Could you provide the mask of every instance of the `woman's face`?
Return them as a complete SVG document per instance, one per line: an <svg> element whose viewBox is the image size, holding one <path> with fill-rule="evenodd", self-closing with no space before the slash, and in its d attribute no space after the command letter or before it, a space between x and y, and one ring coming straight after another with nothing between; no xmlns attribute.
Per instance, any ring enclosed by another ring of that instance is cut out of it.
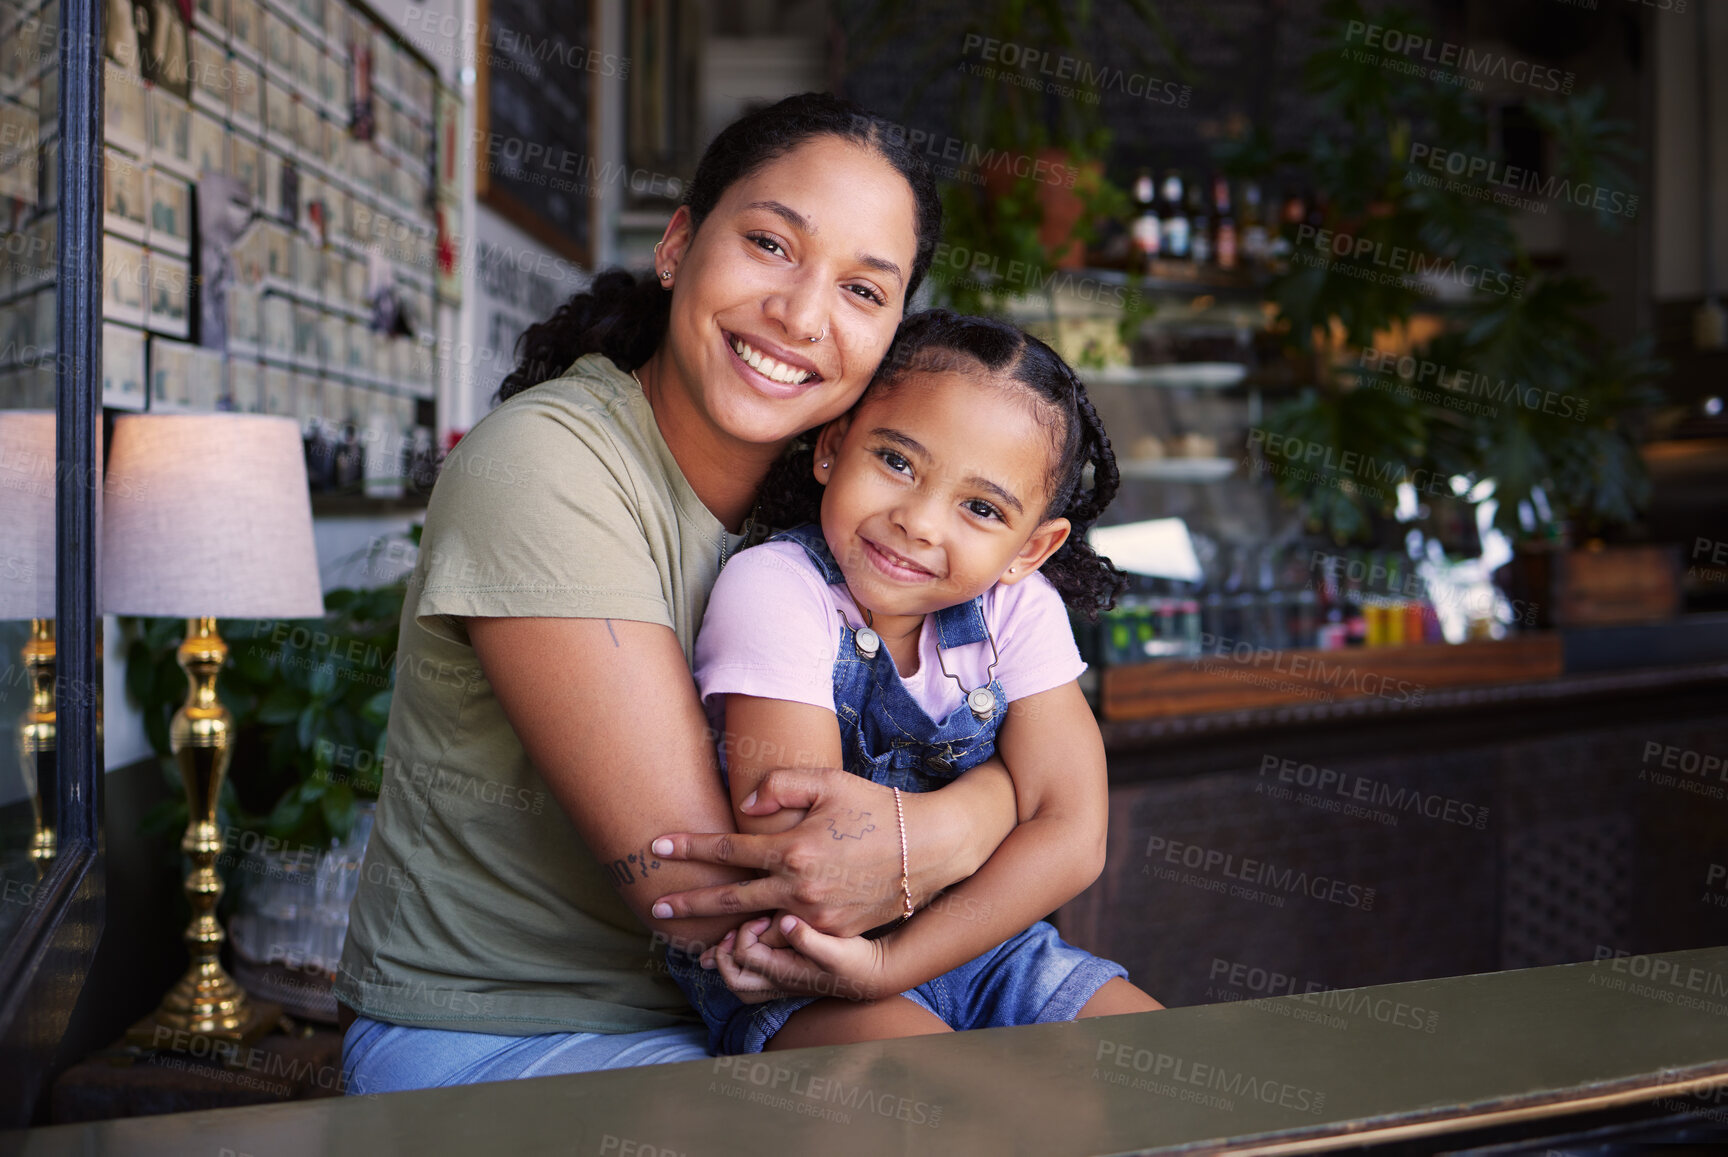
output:
<svg viewBox="0 0 1728 1157"><path fill-rule="evenodd" d="M686 389L698 410L723 434L751 444L779 442L841 414L860 396L890 343L902 315L916 248L914 197L905 179L872 151L836 137L818 137L733 184L697 230L691 231L688 210L680 209L667 230L656 268L672 270L673 299L667 340L662 350L676 375L666 386Z"/></svg>

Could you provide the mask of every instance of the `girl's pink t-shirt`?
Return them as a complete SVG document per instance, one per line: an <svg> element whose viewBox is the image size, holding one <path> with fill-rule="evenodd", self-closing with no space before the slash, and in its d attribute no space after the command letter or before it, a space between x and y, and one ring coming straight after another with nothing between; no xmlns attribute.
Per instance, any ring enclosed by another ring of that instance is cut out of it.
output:
<svg viewBox="0 0 1728 1157"><path fill-rule="evenodd" d="M828 585L799 544L770 542L741 552L727 563L713 588L695 648L695 680L711 719L719 715L718 695L739 694L804 703L835 711L832 669L838 653L841 611L852 628L866 623L844 585ZM1000 657L994 672L1010 702L1066 684L1085 671L1061 597L1043 575L1035 574L1014 585L996 584L983 597L983 613ZM910 693L931 718L940 719L962 704L963 691L939 666L934 630L927 616L920 638L918 671L901 677ZM992 656L988 641L943 650L941 659L969 690L985 683Z"/></svg>

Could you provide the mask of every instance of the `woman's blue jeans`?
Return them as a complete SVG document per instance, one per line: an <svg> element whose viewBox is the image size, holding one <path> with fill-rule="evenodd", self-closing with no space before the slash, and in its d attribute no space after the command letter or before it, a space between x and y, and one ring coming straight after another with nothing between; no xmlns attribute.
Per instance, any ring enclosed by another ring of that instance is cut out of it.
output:
<svg viewBox="0 0 1728 1157"><path fill-rule="evenodd" d="M706 1028L700 1024L628 1033L555 1032L530 1036L515 1036L404 1026L357 1016L344 1037L342 1069L346 1090L351 1096L684 1061L708 1059Z"/></svg>

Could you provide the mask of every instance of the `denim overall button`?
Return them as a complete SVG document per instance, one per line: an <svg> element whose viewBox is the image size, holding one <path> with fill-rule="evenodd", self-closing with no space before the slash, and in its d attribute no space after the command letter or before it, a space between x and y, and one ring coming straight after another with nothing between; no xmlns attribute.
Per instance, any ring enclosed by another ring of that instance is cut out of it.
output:
<svg viewBox="0 0 1728 1157"><path fill-rule="evenodd" d="M932 772L945 775L952 772L954 765L951 760L935 753L926 757L925 766Z"/></svg>
<svg viewBox="0 0 1728 1157"><path fill-rule="evenodd" d="M967 694L967 703L974 715L981 720L988 719L995 713L996 701L994 693L987 687L978 687Z"/></svg>
<svg viewBox="0 0 1728 1157"><path fill-rule="evenodd" d="M870 627L864 627L857 630L855 634L855 644L859 652L866 658L873 658L879 650L880 638Z"/></svg>

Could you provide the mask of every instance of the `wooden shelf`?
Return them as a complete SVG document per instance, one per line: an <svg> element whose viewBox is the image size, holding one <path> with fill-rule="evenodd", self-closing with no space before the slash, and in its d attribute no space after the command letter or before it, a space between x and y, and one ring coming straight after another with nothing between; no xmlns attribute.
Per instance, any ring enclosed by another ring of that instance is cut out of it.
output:
<svg viewBox="0 0 1728 1157"><path fill-rule="evenodd" d="M1306 649L1240 649L1105 669L1101 676L1100 715L1111 721L1147 719L1374 698L1416 707L1430 689L1526 682L1555 678L1563 673L1562 643L1556 632L1499 641L1403 646L1326 651Z"/></svg>

